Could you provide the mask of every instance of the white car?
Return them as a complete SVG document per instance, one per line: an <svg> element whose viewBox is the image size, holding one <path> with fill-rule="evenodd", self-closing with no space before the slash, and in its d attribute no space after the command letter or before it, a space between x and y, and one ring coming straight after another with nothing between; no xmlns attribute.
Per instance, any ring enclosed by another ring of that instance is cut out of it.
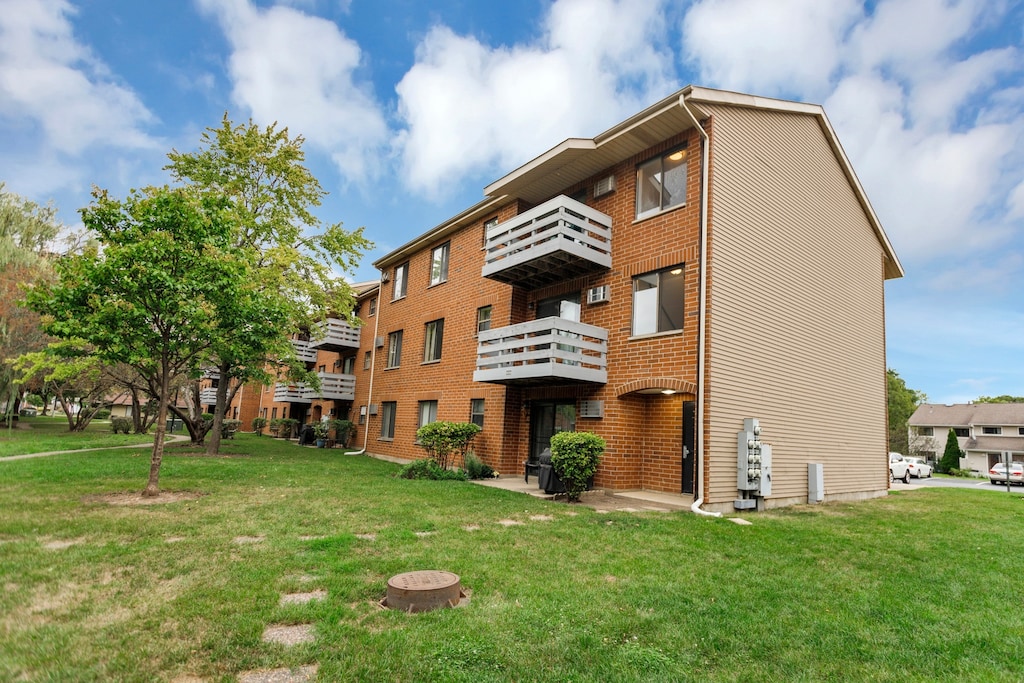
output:
<svg viewBox="0 0 1024 683"><path fill-rule="evenodd" d="M900 480L904 483L909 483L910 477L910 463L906 460L902 454L894 452L889 452L890 462L890 483L896 480Z"/></svg>
<svg viewBox="0 0 1024 683"><path fill-rule="evenodd" d="M924 459L917 457L905 457L904 459L909 465L910 476L917 478L929 478L932 476L933 468Z"/></svg>
<svg viewBox="0 0 1024 683"><path fill-rule="evenodd" d="M1007 482L1006 466L1003 462L998 462L993 465L988 474L991 484L995 485L1004 484ZM1012 484L1019 484L1024 485L1024 463L1018 462L1013 462L1010 464L1009 481Z"/></svg>

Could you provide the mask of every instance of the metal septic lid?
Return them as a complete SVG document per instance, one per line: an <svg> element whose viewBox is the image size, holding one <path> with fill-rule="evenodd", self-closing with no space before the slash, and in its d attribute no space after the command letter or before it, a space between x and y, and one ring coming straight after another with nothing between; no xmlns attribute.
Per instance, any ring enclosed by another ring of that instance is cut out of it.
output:
<svg viewBox="0 0 1024 683"><path fill-rule="evenodd" d="M389 579L385 607L411 612L420 612L450 606L457 606L464 595L461 589L459 576L450 572L435 570L421 570L396 575Z"/></svg>

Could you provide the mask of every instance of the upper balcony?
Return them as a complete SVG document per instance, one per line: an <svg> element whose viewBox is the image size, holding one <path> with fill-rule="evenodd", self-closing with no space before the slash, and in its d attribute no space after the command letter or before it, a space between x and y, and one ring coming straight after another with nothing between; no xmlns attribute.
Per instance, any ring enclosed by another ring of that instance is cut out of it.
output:
<svg viewBox="0 0 1024 683"><path fill-rule="evenodd" d="M311 403L311 399L305 396L306 388L303 383L289 384L279 383L275 385L274 398L274 402L300 403L307 404Z"/></svg>
<svg viewBox="0 0 1024 683"><path fill-rule="evenodd" d="M612 221L610 217L564 195L561 195L488 230L485 243L486 253L482 276L529 289L536 289L547 285L611 268L611 231Z"/></svg>
<svg viewBox="0 0 1024 683"><path fill-rule="evenodd" d="M353 349L358 349L360 342L360 329L351 327L345 320L334 318L326 318L315 329L311 330L309 345L311 349L321 349L338 352Z"/></svg>
<svg viewBox="0 0 1024 683"><path fill-rule="evenodd" d="M317 359L317 350L311 347L311 342L299 339L292 339L291 342L294 348L297 357L299 361L307 363L315 363Z"/></svg>
<svg viewBox="0 0 1024 683"><path fill-rule="evenodd" d="M217 387L208 387L200 390L200 405L215 405L217 396Z"/></svg>
<svg viewBox="0 0 1024 683"><path fill-rule="evenodd" d="M352 375L322 372L317 373L322 387L319 392L309 387L303 387L301 395L310 400L320 399L337 400L346 400L351 401L355 400L355 391L356 377Z"/></svg>
<svg viewBox="0 0 1024 683"><path fill-rule="evenodd" d="M607 384L607 330L557 317L548 317L479 333L476 369L473 376L474 381L513 385L549 385L571 383Z"/></svg>

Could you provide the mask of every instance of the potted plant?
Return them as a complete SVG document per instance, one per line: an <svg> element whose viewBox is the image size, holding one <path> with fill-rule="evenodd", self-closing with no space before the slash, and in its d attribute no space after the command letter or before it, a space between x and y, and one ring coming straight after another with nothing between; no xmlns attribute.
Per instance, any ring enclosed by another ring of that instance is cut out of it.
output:
<svg viewBox="0 0 1024 683"><path fill-rule="evenodd" d="M330 428L335 432L335 442L343 448L346 448L354 430L354 425L351 421L344 419L333 419L329 421Z"/></svg>
<svg viewBox="0 0 1024 683"><path fill-rule="evenodd" d="M320 421L313 424L313 429L317 448L323 448L326 446L326 442L329 431L329 423L324 421Z"/></svg>

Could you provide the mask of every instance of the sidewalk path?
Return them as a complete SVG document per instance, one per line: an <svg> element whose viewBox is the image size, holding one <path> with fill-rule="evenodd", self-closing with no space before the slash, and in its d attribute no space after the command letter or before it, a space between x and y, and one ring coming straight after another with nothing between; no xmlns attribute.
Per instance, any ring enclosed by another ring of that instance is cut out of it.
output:
<svg viewBox="0 0 1024 683"><path fill-rule="evenodd" d="M147 447L151 447L151 443L141 442L143 443L129 445L68 450L53 451L0 457L0 462L33 458L62 454L82 453L95 451ZM176 442L184 440L189 440L190 437L185 435L168 435L165 440L165 444Z"/></svg>

